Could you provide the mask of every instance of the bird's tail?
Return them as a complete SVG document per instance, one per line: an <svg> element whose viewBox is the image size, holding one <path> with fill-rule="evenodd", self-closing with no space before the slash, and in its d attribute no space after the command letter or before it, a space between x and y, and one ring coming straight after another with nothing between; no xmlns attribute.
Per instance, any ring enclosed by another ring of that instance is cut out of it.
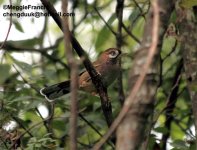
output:
<svg viewBox="0 0 197 150"><path fill-rule="evenodd" d="M41 89L40 92L44 97L45 95L45 97L48 101L52 101L57 98L66 94L70 92L70 81L68 81L70 80L66 81L52 85Z"/></svg>

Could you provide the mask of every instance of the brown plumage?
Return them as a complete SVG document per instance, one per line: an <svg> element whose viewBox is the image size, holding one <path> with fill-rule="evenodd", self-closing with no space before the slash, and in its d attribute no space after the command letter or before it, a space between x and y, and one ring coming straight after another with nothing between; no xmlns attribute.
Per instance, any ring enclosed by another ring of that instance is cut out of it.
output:
<svg viewBox="0 0 197 150"><path fill-rule="evenodd" d="M103 81L103 84L107 87L117 78L120 67L118 61L121 55L121 51L115 48L110 48L106 50L105 50L93 64L93 65L97 71L101 76ZM41 89L40 92L43 96L44 95L47 100L52 100L70 92L70 80L66 81L49 86ZM79 77L79 89L84 91L92 93L96 93L96 90L87 71L85 71L81 73Z"/></svg>

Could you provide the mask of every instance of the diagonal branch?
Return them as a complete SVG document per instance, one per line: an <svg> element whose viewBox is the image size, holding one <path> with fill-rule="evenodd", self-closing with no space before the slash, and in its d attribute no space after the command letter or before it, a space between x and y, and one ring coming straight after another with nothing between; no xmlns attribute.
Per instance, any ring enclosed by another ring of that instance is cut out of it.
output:
<svg viewBox="0 0 197 150"><path fill-rule="evenodd" d="M133 1L137 7L139 9L141 14L144 19L146 19L145 14L143 12L142 8L141 8L136 0L133 0Z"/></svg>
<svg viewBox="0 0 197 150"><path fill-rule="evenodd" d="M151 65L153 58L156 52L158 40L159 22L159 8L156 0L155 0L152 2L153 14L153 22L152 35L152 39L150 49L149 47L148 52L149 50L146 63L144 64L142 72L141 72L139 77L129 95L125 101L125 102L121 111L118 116L113 123L108 131L104 136L93 148L95 150L99 150L101 147L110 136L115 130L126 115L128 112L132 104L136 103L137 99L136 98L137 94L141 87L146 75L148 70ZM134 143L137 144L139 143Z"/></svg>
<svg viewBox="0 0 197 150"><path fill-rule="evenodd" d="M166 119L165 126L168 130L168 132L164 133L162 137L162 141L163 145L162 144L162 149L166 149L167 143L167 141L170 135L171 127L171 123L173 120L174 119L172 113L175 107L176 102L177 102L179 86L180 86L181 74L181 73L183 66L183 60L181 59L180 63L177 68L173 81L173 87L168 99L168 101L165 108L166 111L165 114Z"/></svg>
<svg viewBox="0 0 197 150"><path fill-rule="evenodd" d="M123 22L122 21L122 26L125 31L126 31L129 36L139 44L141 43L139 39L127 28Z"/></svg>
<svg viewBox="0 0 197 150"><path fill-rule="evenodd" d="M0 49L2 49L3 48L5 43L6 43L7 40L11 29L12 23L12 15L10 16L10 20L9 25L6 37L3 43L1 44ZM10 4L11 5L12 5L12 1L10 0L9 0ZM11 15L12 13L12 9L10 9L10 13Z"/></svg>
<svg viewBox="0 0 197 150"><path fill-rule="evenodd" d="M70 34L70 39L72 46L75 50L79 56L79 57L84 59L83 63L91 78L93 83L94 84L96 89L99 94L101 101L102 110L103 110L108 126L110 126L112 122L112 112L111 103L108 98L107 92L107 88L103 85L101 77L95 69L90 61L87 56L85 52L79 43L71 33ZM50 2L49 0L41 0L42 4L45 6L47 10L50 14L54 20L60 28L62 30L63 30L60 17L57 14L57 12L53 6Z"/></svg>
<svg viewBox="0 0 197 150"><path fill-rule="evenodd" d="M105 20L96 7L94 7L94 9L101 19L105 24L110 31L116 36L117 34Z"/></svg>

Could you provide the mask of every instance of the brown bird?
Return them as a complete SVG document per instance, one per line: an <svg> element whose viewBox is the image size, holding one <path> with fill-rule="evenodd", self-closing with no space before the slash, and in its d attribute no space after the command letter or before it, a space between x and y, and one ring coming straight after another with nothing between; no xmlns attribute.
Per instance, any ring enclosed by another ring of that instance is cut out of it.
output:
<svg viewBox="0 0 197 150"><path fill-rule="evenodd" d="M103 82L104 86L108 87L117 77L120 69L119 61L118 61L121 55L121 51L115 48L109 48L103 52L95 62L93 62L93 65L97 72L101 75ZM41 89L40 92L47 100L51 101L61 96L70 92L70 80L66 81L49 86ZM79 89L84 91L92 93L96 93L97 92L91 79L88 72L86 70L79 75Z"/></svg>

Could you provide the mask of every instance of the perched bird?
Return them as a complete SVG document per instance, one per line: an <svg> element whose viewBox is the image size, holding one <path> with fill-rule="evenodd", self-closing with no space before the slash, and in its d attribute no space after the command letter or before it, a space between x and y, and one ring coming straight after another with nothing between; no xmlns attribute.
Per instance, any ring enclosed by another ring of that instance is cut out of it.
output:
<svg viewBox="0 0 197 150"><path fill-rule="evenodd" d="M101 54L98 59L94 62L93 61L93 65L97 72L101 75L103 81L104 86L108 87L113 81L117 78L119 70L120 70L119 59L122 54L121 51L115 48L110 48L101 53ZM49 86L41 89L40 92L47 100L51 101L61 96L70 92L70 80L66 81ZM97 92L87 71L83 71L79 76L79 88L80 90L92 93L96 93Z"/></svg>

